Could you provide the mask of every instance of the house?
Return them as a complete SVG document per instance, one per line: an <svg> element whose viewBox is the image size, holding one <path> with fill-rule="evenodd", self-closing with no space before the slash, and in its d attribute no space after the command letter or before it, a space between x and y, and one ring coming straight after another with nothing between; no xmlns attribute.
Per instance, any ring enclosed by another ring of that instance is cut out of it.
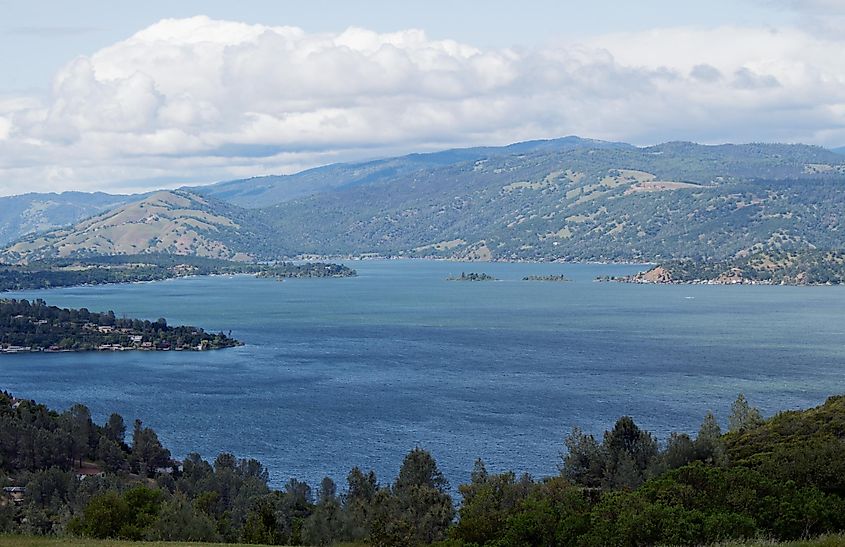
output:
<svg viewBox="0 0 845 547"><path fill-rule="evenodd" d="M23 353L32 351L32 348L28 346L18 346L10 345L5 348L1 350L4 353Z"/></svg>
<svg viewBox="0 0 845 547"><path fill-rule="evenodd" d="M25 499L26 489L25 487L15 486L10 487L4 487L3 489L5 497L13 503L15 504L19 504L23 503Z"/></svg>
<svg viewBox="0 0 845 547"><path fill-rule="evenodd" d="M155 470L156 474L164 474L171 475L175 473L180 473L183 471L182 462L176 460L172 460L171 465L166 467L157 467Z"/></svg>
<svg viewBox="0 0 845 547"><path fill-rule="evenodd" d="M84 480L90 477L101 477L105 476L105 472L96 466L90 463L86 462L81 466L75 469L76 478L80 481Z"/></svg>
<svg viewBox="0 0 845 547"><path fill-rule="evenodd" d="M105 334L112 333L114 330L114 326L102 325L98 327L98 331Z"/></svg>
<svg viewBox="0 0 845 547"><path fill-rule="evenodd" d="M133 344L141 344L143 340L143 336L141 335L133 335L129 337L131 338L130 339Z"/></svg>

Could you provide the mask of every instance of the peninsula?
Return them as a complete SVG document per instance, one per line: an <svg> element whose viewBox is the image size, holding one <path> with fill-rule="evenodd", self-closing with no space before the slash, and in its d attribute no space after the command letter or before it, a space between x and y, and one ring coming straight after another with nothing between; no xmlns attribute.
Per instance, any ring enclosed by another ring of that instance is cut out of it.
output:
<svg viewBox="0 0 845 547"><path fill-rule="evenodd" d="M744 253L730 259L712 261L691 259L670 261L657 265L646 271L627 276L598 278L597 281L610 281L640 284L696 284L719 285L798 285L802 286L839 285L845 283L845 253L838 251L803 250L799 251L763 251Z"/></svg>
<svg viewBox="0 0 845 547"><path fill-rule="evenodd" d="M287 262L265 263L250 263L186 255L144 254L140 255L115 255L68 259L49 259L21 265L0 265L0 292L86 285L157 281L173 278L201 275L224 275L247 274L270 278L343 277L353 277L358 274L355 270L339 264L325 263L298 263Z"/></svg>
<svg viewBox="0 0 845 547"><path fill-rule="evenodd" d="M242 343L222 333L212 334L194 326L169 326L164 318L153 321L133 319L117 318L113 312L97 313L84 309L64 309L48 305L42 300L8 300L0 300L0 353L13 353L77 351L116 351L133 350L156 351L177 350L199 351L235 347Z"/></svg>

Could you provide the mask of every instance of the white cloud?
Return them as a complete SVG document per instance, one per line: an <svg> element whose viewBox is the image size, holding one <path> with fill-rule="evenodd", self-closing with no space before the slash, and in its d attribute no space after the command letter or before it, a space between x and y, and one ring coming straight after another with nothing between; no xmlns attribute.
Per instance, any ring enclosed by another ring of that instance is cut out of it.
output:
<svg viewBox="0 0 845 547"><path fill-rule="evenodd" d="M842 49L841 38L816 36L800 29L723 28L677 28L595 37L584 43L568 43L536 49L481 49L451 41L434 41L418 30L381 34L355 27L338 34L310 34L294 27L270 27L198 17L160 22L94 54L72 60L55 76L51 97L43 102L30 98L0 98L0 193L70 188L123 190L297 170L315 164L425 148L497 143L570 134L647 143L680 138L703 141L802 141L823 144L845 144L845 58L830 53Z"/></svg>

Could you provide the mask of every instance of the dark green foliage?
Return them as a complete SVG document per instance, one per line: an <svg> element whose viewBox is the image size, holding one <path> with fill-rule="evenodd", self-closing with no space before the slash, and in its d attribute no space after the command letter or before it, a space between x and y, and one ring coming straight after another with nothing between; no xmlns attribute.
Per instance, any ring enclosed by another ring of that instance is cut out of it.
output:
<svg viewBox="0 0 845 547"><path fill-rule="evenodd" d="M165 469L173 465L169 451L162 446L155 431L149 428L143 428L141 420L135 420L133 435L132 451L131 453L130 462L133 472L146 476L153 476L158 469Z"/></svg>
<svg viewBox="0 0 845 547"><path fill-rule="evenodd" d="M93 497L86 506L81 517L76 518L70 522L69 529L72 533L97 538L114 538L136 540L144 539L157 519L160 512L163 495L161 491L138 485L120 495L112 491Z"/></svg>
<svg viewBox="0 0 845 547"><path fill-rule="evenodd" d="M23 468L30 460L1 445L4 471L12 482L26 484L26 499L20 505L0 504L0 530L41 534L73 534L102 538L326 545L350 542L392 546L437 544L441 547L696 545L761 537L785 540L845 531L845 397L833 397L820 407L800 412L790 411L760 422L743 396L733 408L734 431L724 436L712 413L707 414L695 439L686 434L673 434L661 450L653 436L638 427L630 417L621 417L599 442L577 429L568 437L561 476L537 480L511 472L490 473L482 460L475 461L470 482L457 487L461 495L457 521L447 482L430 453L417 447L407 455L393 484L380 488L374 474L354 467L347 477L347 491L341 495L330 477L323 480L314 494L309 485L291 478L282 491L267 488L268 472L259 462L222 452L212 464L191 453L179 469L154 475L151 467L172 461L155 433L136 420L130 447L120 442L123 420L115 414L101 427L92 422L88 410L80 404L59 415L39 405L0 394L0 439L22 438L27 445L44 430L61 437L60 466ZM115 456L115 474L78 480L74 468L81 456L109 470L107 457Z"/></svg>
<svg viewBox="0 0 845 547"><path fill-rule="evenodd" d="M177 494L161 506L158 516L149 533L149 538L162 541L217 542L221 537L217 534L216 523L206 514L194 507L184 495Z"/></svg>
<svg viewBox="0 0 845 547"><path fill-rule="evenodd" d="M377 546L423 545L444 539L449 525L454 515L451 497L447 493L448 483L438 468L434 459L427 451L417 448L407 455L403 463L398 476L392 488L378 491L373 498L370 520L370 540Z"/></svg>
<svg viewBox="0 0 845 547"><path fill-rule="evenodd" d="M19 351L14 348L29 348L25 351L49 350L56 351L66 350L71 351L94 350L103 347L163 349L215 349L237 346L239 342L222 333L210 334L198 327L186 326L168 326L164 318L154 322L121 318L116 318L114 312L100 313L91 312L84 308L77 310L49 306L42 300L0 300L0 351ZM109 425L113 441L123 442L119 422ZM141 342L134 342L132 336L141 337Z"/></svg>
<svg viewBox="0 0 845 547"><path fill-rule="evenodd" d="M601 446L592 436L585 434L576 428L565 441L568 450L563 456L562 474L577 484L589 487L634 488L656 472L659 465L657 441L650 433L640 430L630 417L621 417L612 430L606 432Z"/></svg>

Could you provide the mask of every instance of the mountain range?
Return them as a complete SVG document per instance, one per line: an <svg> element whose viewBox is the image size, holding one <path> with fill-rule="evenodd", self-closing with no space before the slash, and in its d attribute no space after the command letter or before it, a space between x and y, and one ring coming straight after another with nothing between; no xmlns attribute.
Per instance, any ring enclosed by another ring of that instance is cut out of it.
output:
<svg viewBox="0 0 845 547"><path fill-rule="evenodd" d="M162 252L244 260L317 255L363 255L528 260L659 260L669 258L724 258L752 250L843 249L842 213L845 209L845 159L840 153L808 145L756 144L708 146L678 141L649 147L568 137L560 139L523 142L503 147L481 147L325 166L291 175L260 177L136 196L110 196L106 194L50 194L0 198L4 238L9 245L0 255L5 262L24 262L42 258ZM47 203L68 203L68 207L40 205Z"/></svg>

